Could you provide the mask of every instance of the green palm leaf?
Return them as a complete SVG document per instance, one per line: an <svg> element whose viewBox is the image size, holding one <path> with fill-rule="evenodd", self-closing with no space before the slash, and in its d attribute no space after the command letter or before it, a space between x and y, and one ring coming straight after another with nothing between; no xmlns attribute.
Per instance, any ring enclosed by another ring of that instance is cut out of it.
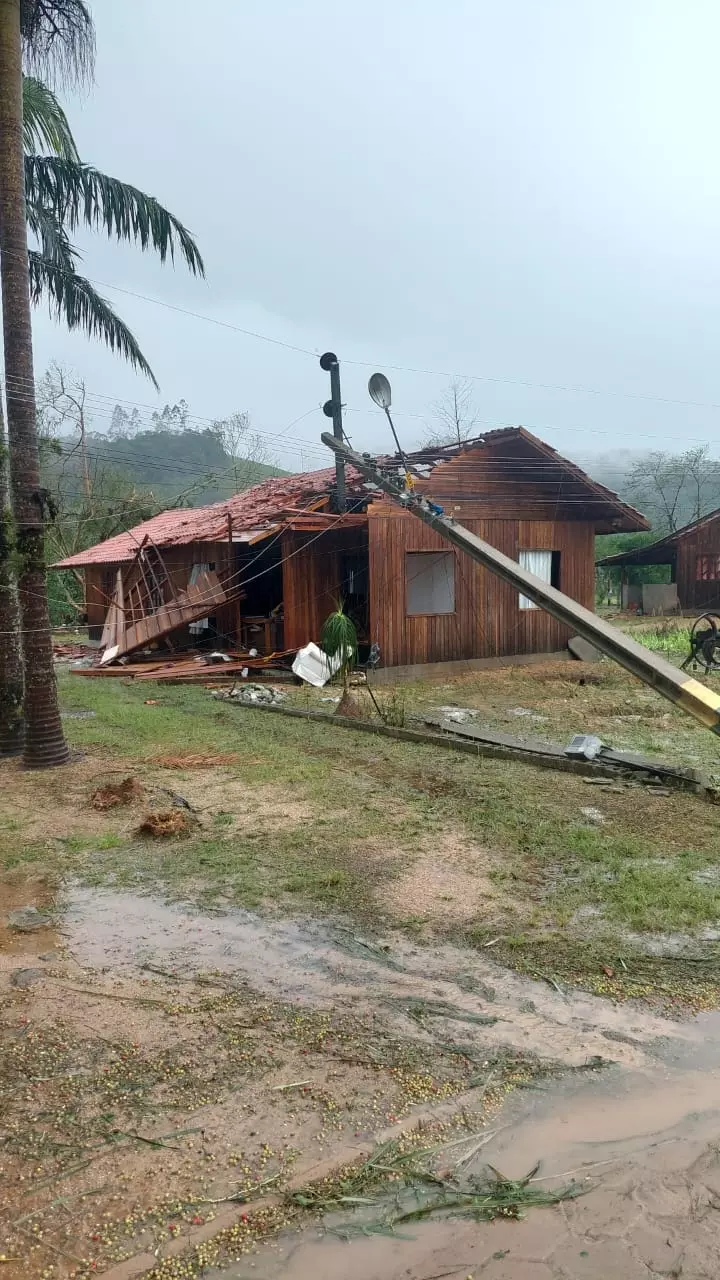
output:
<svg viewBox="0 0 720 1280"><path fill-rule="evenodd" d="M25 150L29 153L39 150L48 150L57 155L76 162L80 159L67 117L56 96L51 89L36 77L25 75L23 79L23 137Z"/></svg>
<svg viewBox="0 0 720 1280"><path fill-rule="evenodd" d="M153 248L163 262L179 253L192 273L204 276L204 263L192 236L182 223L155 199L133 186L104 174L93 167L62 156L41 156L30 154L25 157L26 198L30 204L52 210L62 224L72 232L80 225L107 232L108 237L138 243L143 250Z"/></svg>
<svg viewBox="0 0 720 1280"><path fill-rule="evenodd" d="M31 298L35 304L45 295L53 315L64 320L70 330L80 328L89 336L103 340L109 348L124 357L134 368L148 376L158 390L158 383L132 332L117 315L110 304L95 290L89 281L74 270L75 251L68 245L69 260L73 262L72 269L31 249L29 257Z"/></svg>
<svg viewBox="0 0 720 1280"><path fill-rule="evenodd" d="M338 603L337 608L326 619L322 627L320 645L328 657L337 659L339 664L337 673L341 678L346 689L349 674L357 658L358 641L356 628L354 622L345 612L342 603Z"/></svg>

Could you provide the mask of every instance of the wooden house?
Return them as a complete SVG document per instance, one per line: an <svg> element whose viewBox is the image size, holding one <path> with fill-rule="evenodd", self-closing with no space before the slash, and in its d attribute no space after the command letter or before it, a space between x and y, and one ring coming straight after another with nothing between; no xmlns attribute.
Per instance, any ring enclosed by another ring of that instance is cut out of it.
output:
<svg viewBox="0 0 720 1280"><path fill-rule="evenodd" d="M675 532L647 545L605 557L597 562L599 567L618 569L621 579L623 603L640 604L646 613L654 611L654 600L658 600L658 611L662 611L663 597L668 601L669 609L674 607L689 613L698 613L720 609L720 508L694 521ZM627 580L629 566L668 566L669 586L674 586L674 590L663 589L663 584L640 585L635 593Z"/></svg>
<svg viewBox="0 0 720 1280"><path fill-rule="evenodd" d="M267 652L296 649L319 637L324 619L341 598L356 621L363 645L378 644L381 664L389 667L561 650L569 637L567 629L491 573L449 546L440 536L374 489L349 467L346 474L347 510L340 514L335 501L335 469L267 480L225 502L199 509L169 511L53 566L84 574L88 622L96 639L107 629L111 604L128 626L144 614L154 621L132 633L160 641L164 637L176 648L204 642ZM494 430L465 444L422 449L410 456L418 488L471 530L588 608L594 608L594 534L648 529L644 517L524 428ZM382 460L384 468L400 470L398 458Z"/></svg>

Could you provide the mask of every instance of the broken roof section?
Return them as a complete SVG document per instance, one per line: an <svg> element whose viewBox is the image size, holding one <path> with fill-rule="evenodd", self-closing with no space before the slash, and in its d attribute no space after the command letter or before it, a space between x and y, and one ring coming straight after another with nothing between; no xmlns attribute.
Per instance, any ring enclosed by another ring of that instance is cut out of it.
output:
<svg viewBox="0 0 720 1280"><path fill-rule="evenodd" d="M473 456L481 460L483 453L492 452L492 475L501 476L508 503L514 502L521 516L523 486L543 482L547 495L548 519L560 519L559 506L570 504L577 517L593 522L597 531L640 531L650 527L644 516L533 434L520 427L498 429L459 444L428 446L407 455L407 460L426 480L428 493L433 497L433 480L443 490L453 473L471 469ZM335 491L335 467L284 477L272 477L224 502L200 508L167 511L127 531L51 566L60 569L132 561L144 537L163 547L195 543L227 541L230 529L233 540L248 543L262 539L282 526L316 517L321 520L321 509L327 511ZM346 483L350 514L335 520L357 521L351 510L365 504L370 487L352 467L346 467ZM483 501L485 483L479 470L475 479L462 485L464 497ZM403 462L398 456L379 459L383 468L403 468Z"/></svg>
<svg viewBox="0 0 720 1280"><path fill-rule="evenodd" d="M450 503L456 498L478 502L488 499L504 518L522 517L523 511L532 507L534 519L565 521L575 519L591 523L596 533L647 531L651 526L646 518L612 491L589 476L576 464L561 455L550 445L522 427L492 430L479 437L446 446L428 446L411 455L414 470L426 477L422 490L441 503Z"/></svg>
<svg viewBox="0 0 720 1280"><path fill-rule="evenodd" d="M677 546L680 541L692 536L716 522L720 522L720 507L704 516L688 524L675 532L646 545L610 555L597 561L598 566L607 567L629 565L651 565L674 564L677 553Z"/></svg>
<svg viewBox="0 0 720 1280"><path fill-rule="evenodd" d="M169 510L88 549L54 564L53 569L132 561L144 539L150 539L155 545L164 547L206 542L227 542L230 527L233 541L251 543L269 534L293 517L313 514L319 504L326 504L334 488L335 466L321 470L284 477L271 477L225 501L198 508ZM350 498L364 494L362 478L351 468L347 468L347 481Z"/></svg>

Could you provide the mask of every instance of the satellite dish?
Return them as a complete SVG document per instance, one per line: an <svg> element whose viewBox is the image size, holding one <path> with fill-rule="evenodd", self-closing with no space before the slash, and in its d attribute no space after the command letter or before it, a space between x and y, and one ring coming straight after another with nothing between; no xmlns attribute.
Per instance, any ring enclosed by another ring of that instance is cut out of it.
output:
<svg viewBox="0 0 720 1280"><path fill-rule="evenodd" d="M381 373L374 373L370 378L368 384L368 389L371 399L381 408L385 410L389 409L391 405L391 387L387 378Z"/></svg>

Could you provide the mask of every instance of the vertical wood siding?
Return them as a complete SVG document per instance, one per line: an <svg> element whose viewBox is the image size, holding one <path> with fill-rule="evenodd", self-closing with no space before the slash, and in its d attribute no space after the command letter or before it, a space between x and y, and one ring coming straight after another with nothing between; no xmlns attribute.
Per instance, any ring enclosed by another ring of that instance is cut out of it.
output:
<svg viewBox="0 0 720 1280"><path fill-rule="evenodd" d="M697 559L702 556L720 556L720 516L678 540L676 577L679 600L683 608L702 610L720 607L720 581L697 581Z"/></svg>
<svg viewBox="0 0 720 1280"><path fill-rule="evenodd" d="M448 543L414 517L377 506L369 519L370 593L371 638L380 644L383 665L390 666L557 650L564 647L571 632L542 610L520 610L516 590L460 552L455 550L455 613L435 616L406 616L405 554L409 551L448 551ZM588 608L594 608L594 530L591 523L468 518L464 512L458 517L470 530L515 560L520 550L555 550L561 553L560 589Z"/></svg>
<svg viewBox="0 0 720 1280"><path fill-rule="evenodd" d="M364 528L356 527L342 531L321 534L284 533L282 541L284 617L284 642L286 648L299 648L311 641L318 642L323 623L343 595L343 553L363 553L367 548L367 534Z"/></svg>

